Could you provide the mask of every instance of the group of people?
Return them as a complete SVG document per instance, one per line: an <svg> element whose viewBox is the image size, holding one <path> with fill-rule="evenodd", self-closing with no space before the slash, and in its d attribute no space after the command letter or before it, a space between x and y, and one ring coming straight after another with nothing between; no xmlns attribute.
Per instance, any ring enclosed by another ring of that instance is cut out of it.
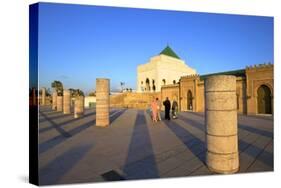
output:
<svg viewBox="0 0 281 188"><path fill-rule="evenodd" d="M172 116L173 119L177 118L178 104L176 100L173 100L171 106L171 103L168 97L166 97L166 99L163 103L165 110L165 118L166 120L170 120L170 112L172 106ZM161 121L161 106L162 106L161 102L158 98L154 98L152 102L151 103L151 115L153 122Z"/></svg>

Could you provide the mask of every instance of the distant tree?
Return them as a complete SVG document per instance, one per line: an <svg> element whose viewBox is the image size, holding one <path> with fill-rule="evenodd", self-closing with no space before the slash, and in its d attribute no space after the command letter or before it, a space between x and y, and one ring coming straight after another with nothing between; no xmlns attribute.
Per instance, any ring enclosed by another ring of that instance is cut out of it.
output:
<svg viewBox="0 0 281 188"><path fill-rule="evenodd" d="M95 92L91 92L90 91L89 96L96 96L96 93Z"/></svg>
<svg viewBox="0 0 281 188"><path fill-rule="evenodd" d="M82 90L78 89L76 89L70 88L69 91L70 89L71 97L84 96L84 92Z"/></svg>
<svg viewBox="0 0 281 188"><path fill-rule="evenodd" d="M63 86L62 82L56 80L51 84L52 88L54 88L56 91L58 96L62 96L63 94Z"/></svg>
<svg viewBox="0 0 281 188"><path fill-rule="evenodd" d="M75 97L75 92L76 90L72 88L70 88L69 91L70 91L70 95L71 97Z"/></svg>
<svg viewBox="0 0 281 188"><path fill-rule="evenodd" d="M121 88L122 92L123 90L123 86L125 86L125 82L120 82Z"/></svg>
<svg viewBox="0 0 281 188"><path fill-rule="evenodd" d="M132 92L132 88L130 88L129 91Z"/></svg>
<svg viewBox="0 0 281 188"><path fill-rule="evenodd" d="M49 88L47 89L46 90L46 96L51 96L51 89Z"/></svg>
<svg viewBox="0 0 281 188"><path fill-rule="evenodd" d="M76 96L85 96L83 91L79 89L77 89L76 92Z"/></svg>

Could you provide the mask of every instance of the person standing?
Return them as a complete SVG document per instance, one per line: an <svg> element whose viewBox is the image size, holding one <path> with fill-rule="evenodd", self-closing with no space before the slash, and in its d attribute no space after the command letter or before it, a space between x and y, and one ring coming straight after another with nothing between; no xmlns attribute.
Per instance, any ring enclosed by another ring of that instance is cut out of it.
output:
<svg viewBox="0 0 281 188"><path fill-rule="evenodd" d="M176 100L174 99L172 103L172 118L175 119L177 118L177 116L178 104Z"/></svg>
<svg viewBox="0 0 281 188"><path fill-rule="evenodd" d="M154 98L151 104L152 116L152 118L153 122L157 122L157 106L158 106L156 101Z"/></svg>
<svg viewBox="0 0 281 188"><path fill-rule="evenodd" d="M165 119L170 120L170 112L171 104L167 96L166 99L163 103L163 104L165 107Z"/></svg>
<svg viewBox="0 0 281 188"><path fill-rule="evenodd" d="M159 99L157 98L156 97L157 109L157 118L160 122L161 120L161 113L160 115L161 109L161 103Z"/></svg>

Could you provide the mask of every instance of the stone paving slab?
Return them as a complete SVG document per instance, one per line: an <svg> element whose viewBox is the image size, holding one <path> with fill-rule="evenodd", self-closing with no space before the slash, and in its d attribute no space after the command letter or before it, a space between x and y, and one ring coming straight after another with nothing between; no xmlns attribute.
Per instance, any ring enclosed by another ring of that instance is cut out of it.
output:
<svg viewBox="0 0 281 188"><path fill-rule="evenodd" d="M39 162L40 184L44 185L51 184L57 184L91 182L112 181L125 179L129 180L139 179L160 178L205 175L210 175L215 173L209 171L205 163L205 136L204 113L184 112L180 112L178 119L153 123L146 111L133 109L128 109L114 108L110 110L110 126L106 128L95 127L95 108L86 109L84 117L74 119L73 114L65 115L61 112L52 111L50 106L40 107L39 120ZM251 116L238 115L238 122L239 148L240 168L239 173L254 172L273 171L273 117Z"/></svg>
<svg viewBox="0 0 281 188"><path fill-rule="evenodd" d="M213 172L209 171L209 170L205 165L201 165L200 168L198 168L194 171L191 173L187 175L192 176L197 176L206 175L210 175L215 174Z"/></svg>

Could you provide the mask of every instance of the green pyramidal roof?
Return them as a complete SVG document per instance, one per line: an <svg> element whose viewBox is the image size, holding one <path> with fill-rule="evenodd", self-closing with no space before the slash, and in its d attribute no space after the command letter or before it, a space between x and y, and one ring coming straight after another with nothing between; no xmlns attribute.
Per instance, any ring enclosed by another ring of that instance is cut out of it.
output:
<svg viewBox="0 0 281 188"><path fill-rule="evenodd" d="M168 46L166 48L161 51L159 55L161 55L161 54L165 55L179 59L181 58Z"/></svg>

